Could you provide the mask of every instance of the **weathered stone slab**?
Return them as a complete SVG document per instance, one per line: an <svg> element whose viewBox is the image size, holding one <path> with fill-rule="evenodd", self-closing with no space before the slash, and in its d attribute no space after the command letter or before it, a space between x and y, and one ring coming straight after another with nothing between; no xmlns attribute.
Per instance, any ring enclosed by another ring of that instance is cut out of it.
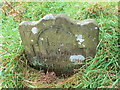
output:
<svg viewBox="0 0 120 90"><path fill-rule="evenodd" d="M96 53L96 48L98 44L99 40L99 30L98 25L96 21L92 19L88 19L81 21L79 21L73 20L62 14L57 15L49 14L48 14L38 21L25 21L20 23L19 28L20 33L22 41L24 45L28 58L30 64L36 67L41 67L39 66L47 67L54 70L61 71L69 71L75 68L76 64L77 66L83 61L85 61L86 57L94 57Z"/></svg>

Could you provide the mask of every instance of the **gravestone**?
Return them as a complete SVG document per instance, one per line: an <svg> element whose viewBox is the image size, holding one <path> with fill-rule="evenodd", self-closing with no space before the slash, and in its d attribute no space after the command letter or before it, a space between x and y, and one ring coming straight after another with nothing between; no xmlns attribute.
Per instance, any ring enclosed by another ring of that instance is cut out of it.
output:
<svg viewBox="0 0 120 90"><path fill-rule="evenodd" d="M94 57L96 53L96 48L98 44L99 40L99 30L98 25L96 21L92 19L88 19L81 21L74 20L62 14L55 15L51 14L48 14L38 21L24 21L20 23L19 28L20 33L22 41L24 45L28 60L30 64L31 65L35 67L51 69L58 72L69 72L73 71L73 69L80 67L81 63L85 61L87 57Z"/></svg>

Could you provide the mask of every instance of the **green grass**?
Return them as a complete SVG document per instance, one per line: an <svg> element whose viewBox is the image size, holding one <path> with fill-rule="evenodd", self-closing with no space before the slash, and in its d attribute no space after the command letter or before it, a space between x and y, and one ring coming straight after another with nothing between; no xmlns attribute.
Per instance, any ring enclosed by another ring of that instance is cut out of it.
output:
<svg viewBox="0 0 120 90"><path fill-rule="evenodd" d="M21 5L17 5L20 3L12 3L12 5L15 9L19 10L20 9L23 17L28 17L20 20L22 21L26 20L31 21L39 20L41 18L45 15L51 13L56 14L63 13L70 17L75 19L78 20L83 20L89 18L95 19L99 24L100 30L100 42L98 47L98 51L95 58L87 60L87 62L88 66L86 68L82 68L78 69L82 72L82 77L77 74L77 80L73 75L72 79L67 79L67 82L65 82L61 84L55 84L51 86L51 84L47 85L50 87L56 87L54 88L61 87L67 88L71 87L78 88L76 87L88 88L92 88L101 87L105 88L110 87L117 87L118 82L120 79L120 74L119 70L120 68L118 55L120 54L118 47L118 33L119 35L118 28L118 19L117 14L118 16L117 9L117 2L107 3L102 3L102 2L95 6L91 3L83 2L85 3L79 2L46 2L38 3L33 2L29 3L22 3ZM35 70L27 66L27 59L25 58L24 49L23 45L22 45L18 29L19 24L20 23L15 20L13 15L9 15L5 16L4 14L1 14L2 18L2 38L1 36L2 44L2 66L2 70L0 78L2 79L2 87L8 88L17 87L15 88L26 87L31 87L35 88L38 87L42 87L39 82L36 85L32 83L40 77L37 70ZM6 12L10 11L10 9L9 8ZM69 81L73 79L74 82ZM47 86L42 86L45 87Z"/></svg>

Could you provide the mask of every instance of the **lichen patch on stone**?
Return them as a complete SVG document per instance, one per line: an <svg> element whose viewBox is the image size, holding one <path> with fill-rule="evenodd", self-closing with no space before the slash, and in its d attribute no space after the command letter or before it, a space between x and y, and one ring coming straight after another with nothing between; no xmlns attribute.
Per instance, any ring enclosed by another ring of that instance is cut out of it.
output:
<svg viewBox="0 0 120 90"><path fill-rule="evenodd" d="M81 55L71 55L69 59L71 62L82 61L86 60L85 59L85 57Z"/></svg>
<svg viewBox="0 0 120 90"><path fill-rule="evenodd" d="M60 51L60 49L57 50Z"/></svg>
<svg viewBox="0 0 120 90"><path fill-rule="evenodd" d="M95 27L95 29L98 29L98 27Z"/></svg>
<svg viewBox="0 0 120 90"><path fill-rule="evenodd" d="M51 19L55 19L55 17L51 14L49 14L45 16L41 19L47 20Z"/></svg>
<svg viewBox="0 0 120 90"><path fill-rule="evenodd" d="M33 42L33 40L30 41Z"/></svg>
<svg viewBox="0 0 120 90"><path fill-rule="evenodd" d="M38 32L38 31L37 27L33 27L31 30L33 34L39 33Z"/></svg>
<svg viewBox="0 0 120 90"><path fill-rule="evenodd" d="M85 47L84 43L83 45L82 43L83 47Z"/></svg>
<svg viewBox="0 0 120 90"><path fill-rule="evenodd" d="M89 24L89 22L84 22L80 24L82 25L81 26Z"/></svg>
<svg viewBox="0 0 120 90"><path fill-rule="evenodd" d="M39 40L44 40L44 39L40 37Z"/></svg>
<svg viewBox="0 0 120 90"><path fill-rule="evenodd" d="M81 44L84 40L83 38L82 40L82 35L80 33L79 35L75 35L76 39L78 42L78 44Z"/></svg>
<svg viewBox="0 0 120 90"><path fill-rule="evenodd" d="M94 42L96 38L93 38L93 40Z"/></svg>
<svg viewBox="0 0 120 90"><path fill-rule="evenodd" d="M47 24L43 23L44 26Z"/></svg>
<svg viewBox="0 0 120 90"><path fill-rule="evenodd" d="M64 46L63 42L62 44L61 42L60 46Z"/></svg>

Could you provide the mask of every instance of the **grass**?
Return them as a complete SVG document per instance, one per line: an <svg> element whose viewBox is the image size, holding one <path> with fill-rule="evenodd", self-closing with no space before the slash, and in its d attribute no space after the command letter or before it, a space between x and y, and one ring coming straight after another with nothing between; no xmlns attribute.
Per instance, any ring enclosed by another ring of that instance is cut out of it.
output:
<svg viewBox="0 0 120 90"><path fill-rule="evenodd" d="M18 88L22 87L41 88L51 87L58 88L71 88L69 87L78 88L109 88L118 87L118 83L120 79L120 65L118 55L120 54L118 46L118 36L120 33L118 30L118 23L117 2L112 3L108 2L105 3L101 2L94 5L91 3L83 2L85 3L79 2L44 2L38 3L32 2L28 3L24 3L16 2L18 3L13 3L11 4L13 8L21 12L19 14L17 11L9 15L8 16L8 12L12 11L10 7L6 7L2 8L3 12L1 15L2 17L2 33L1 37L2 45L2 53L0 53L2 57L2 70L0 78L2 79L2 86L0 87L9 88ZM54 83L43 83L37 80L41 77L40 72L28 66L27 65L27 60L25 56L24 49L23 45L22 45L19 33L18 28L20 22L25 20L32 21L38 20L44 16L45 15L50 13L57 14L62 13L66 14L68 16L77 20L83 20L89 18L95 19L99 24L100 30L100 41L99 45L97 49L98 51L95 57L95 58L87 60L87 67L85 68L80 68L78 73L66 79L61 83L54 84Z"/></svg>

